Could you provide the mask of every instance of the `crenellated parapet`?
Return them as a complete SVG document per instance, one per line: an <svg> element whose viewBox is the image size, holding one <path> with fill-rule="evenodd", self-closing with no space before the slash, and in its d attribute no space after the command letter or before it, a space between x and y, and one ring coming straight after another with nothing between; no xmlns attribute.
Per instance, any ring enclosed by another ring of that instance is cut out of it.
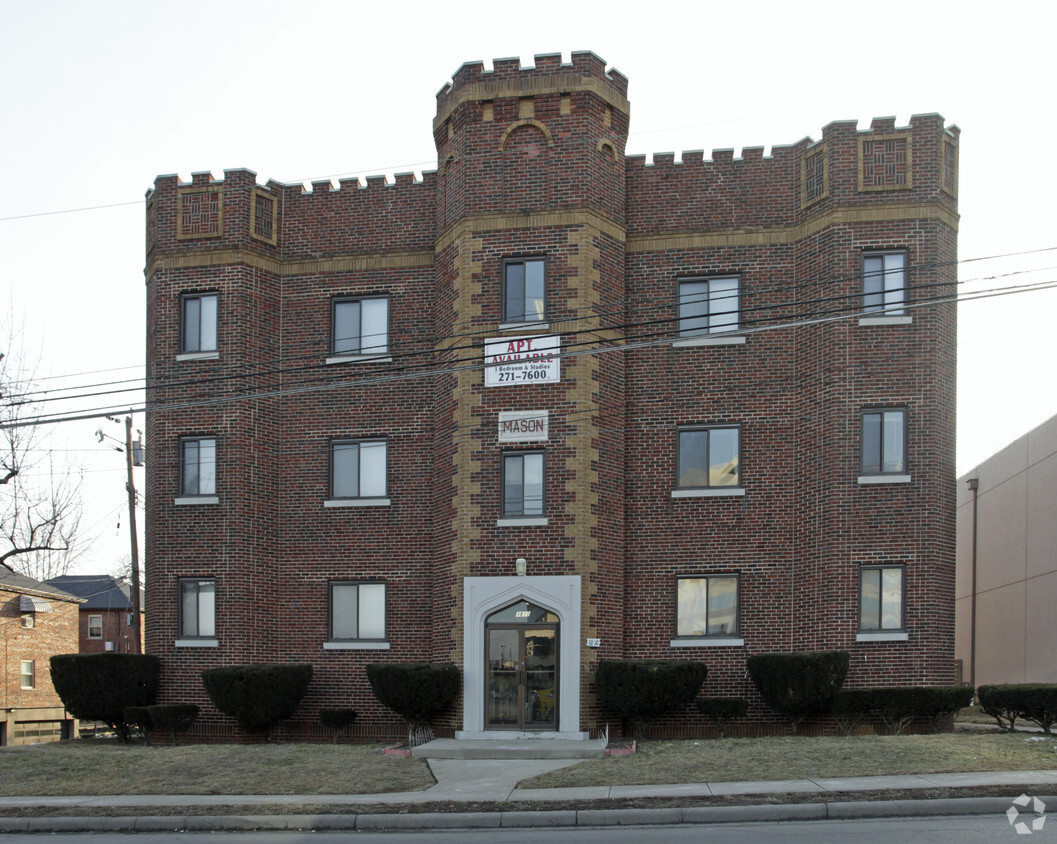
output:
<svg viewBox="0 0 1057 844"><path fill-rule="evenodd" d="M933 204L953 221L957 219L958 126L946 127L940 114L913 115L908 126L897 126L894 117L874 118L869 129L860 131L855 121L837 121L826 126L819 141L807 138L788 146L775 146L767 157L762 147L745 148L739 158L729 149L714 150L708 160L700 150L684 152L679 163L672 152L654 153L651 164L643 154L626 158L629 232L708 230L720 228L775 227L794 225L834 208L865 207L881 204Z"/></svg>
<svg viewBox="0 0 1057 844"><path fill-rule="evenodd" d="M418 178L412 173L399 173L391 180L382 175L340 180L336 185L329 180L313 182L309 189L300 183L289 184L272 180L259 185L254 171L241 169L225 171L223 180L214 178L211 173L195 173L187 183L175 175L160 176L147 194L147 264L160 255L211 250L250 249L287 260L349 253L403 251L432 248L433 209L436 174L431 171Z"/></svg>

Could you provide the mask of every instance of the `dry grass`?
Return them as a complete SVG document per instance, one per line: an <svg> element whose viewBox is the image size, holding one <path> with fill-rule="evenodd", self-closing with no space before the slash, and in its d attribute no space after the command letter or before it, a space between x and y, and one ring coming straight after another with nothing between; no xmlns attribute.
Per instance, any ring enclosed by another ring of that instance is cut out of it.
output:
<svg viewBox="0 0 1057 844"><path fill-rule="evenodd" d="M522 782L524 787L546 787L683 783L690 782L741 781L971 771L1057 769L1057 737L1038 738L1024 733L1009 734L959 732L936 735L830 737L776 737L712 740L657 741L644 743L637 754L587 762Z"/></svg>
<svg viewBox="0 0 1057 844"><path fill-rule="evenodd" d="M187 794L334 794L373 793L420 790L435 784L424 760L383 756L380 746L343 744L199 745L172 747L125 746L106 740L80 740L24 747L6 747L0 750L0 796L33 795Z"/></svg>

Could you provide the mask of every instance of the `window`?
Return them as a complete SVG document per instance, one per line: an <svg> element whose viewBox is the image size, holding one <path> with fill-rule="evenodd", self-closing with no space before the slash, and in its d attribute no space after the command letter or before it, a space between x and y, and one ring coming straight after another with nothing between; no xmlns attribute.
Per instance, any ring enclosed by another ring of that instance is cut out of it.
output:
<svg viewBox="0 0 1057 844"><path fill-rule="evenodd" d="M385 621L386 585L381 582L348 582L336 581L330 583L330 615L329 638L333 640L385 640Z"/></svg>
<svg viewBox="0 0 1057 844"><path fill-rule="evenodd" d="M864 632L897 632L904 630L904 568L900 566L864 566L861 571L860 630Z"/></svg>
<svg viewBox="0 0 1057 844"><path fill-rule="evenodd" d="M91 639L98 639L102 638L102 615L88 615L88 637Z"/></svg>
<svg viewBox="0 0 1057 844"><path fill-rule="evenodd" d="M678 436L678 488L715 488L740 487L740 433L738 427L694 427L680 430Z"/></svg>
<svg viewBox="0 0 1057 844"><path fill-rule="evenodd" d="M863 475L902 475L906 473L905 432L905 410L899 409L865 410L862 415L862 454L861 469Z"/></svg>
<svg viewBox="0 0 1057 844"><path fill-rule="evenodd" d="M216 456L216 441L212 438L194 438L181 440L182 457L181 494L185 496L215 496Z"/></svg>
<svg viewBox="0 0 1057 844"><path fill-rule="evenodd" d="M180 593L179 624L181 637L196 638L212 638L216 636L216 587L214 579L188 579L180 581Z"/></svg>
<svg viewBox="0 0 1057 844"><path fill-rule="evenodd" d="M683 338L703 336L714 333L737 331L739 326L739 277L724 277L722 278L700 279L684 281L679 283L679 336Z"/></svg>
<svg viewBox="0 0 1057 844"><path fill-rule="evenodd" d="M519 452L504 454L502 467L503 485L502 513L503 517L527 517L542 516L544 512L544 456L542 452Z"/></svg>
<svg viewBox="0 0 1057 844"><path fill-rule="evenodd" d="M906 254L901 252L865 254L863 260L863 313L887 316L901 316L905 314L907 286L906 267Z"/></svg>
<svg viewBox="0 0 1057 844"><path fill-rule="evenodd" d="M35 661L31 660L21 660L21 689L35 689Z"/></svg>
<svg viewBox="0 0 1057 844"><path fill-rule="evenodd" d="M339 299L332 302L332 350L334 355L373 355L386 354L388 350L388 298L365 298L363 299Z"/></svg>
<svg viewBox="0 0 1057 844"><path fill-rule="evenodd" d="M677 637L716 636L737 636L739 631L738 607L739 603L739 578L735 575L679 578L677 582Z"/></svg>
<svg viewBox="0 0 1057 844"><path fill-rule="evenodd" d="M33 629L35 626L35 613L32 611L23 611L20 616L22 628L29 629Z"/></svg>
<svg viewBox="0 0 1057 844"><path fill-rule="evenodd" d="M507 261L504 266L503 309L503 321L509 323L542 322L545 318L545 262L542 258L529 260Z"/></svg>
<svg viewBox="0 0 1057 844"><path fill-rule="evenodd" d="M339 441L332 443L331 466L331 499L370 498L384 498L387 493L387 443L383 439L362 441Z"/></svg>
<svg viewBox="0 0 1057 844"><path fill-rule="evenodd" d="M217 304L218 298L216 294L186 295L182 298L182 329L181 352L187 354L217 352Z"/></svg>

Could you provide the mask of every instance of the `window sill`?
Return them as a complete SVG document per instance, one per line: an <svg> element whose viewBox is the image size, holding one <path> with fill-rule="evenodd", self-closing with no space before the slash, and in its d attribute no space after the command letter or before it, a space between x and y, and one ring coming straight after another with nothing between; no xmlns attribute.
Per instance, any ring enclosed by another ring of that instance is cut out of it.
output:
<svg viewBox="0 0 1057 844"><path fill-rule="evenodd" d="M907 474L892 474L888 475L859 475L856 482L860 485L885 484L909 484L911 481L911 475Z"/></svg>
<svg viewBox="0 0 1057 844"><path fill-rule="evenodd" d="M180 648L214 648L218 647L218 640L215 638L186 638L184 639L176 639L174 643L175 647Z"/></svg>
<svg viewBox="0 0 1057 844"><path fill-rule="evenodd" d="M511 517L497 519L496 523L497 527L513 527L536 526L545 526L549 524L549 519L546 517Z"/></svg>
<svg viewBox="0 0 1057 844"><path fill-rule="evenodd" d="M215 505L219 503L219 496L182 496L174 498L174 505L179 506L206 505Z"/></svg>
<svg viewBox="0 0 1057 844"><path fill-rule="evenodd" d="M672 342L672 346L676 348L689 347L740 345L746 344L746 339L745 335L732 334L720 334L680 339Z"/></svg>
<svg viewBox="0 0 1057 844"><path fill-rule="evenodd" d="M549 330L549 323L545 321L534 321L532 322L514 322L500 323L497 330L501 331L524 330Z"/></svg>
<svg viewBox="0 0 1057 844"><path fill-rule="evenodd" d="M323 644L323 650L390 650L390 644L386 641L325 641Z"/></svg>
<svg viewBox="0 0 1057 844"><path fill-rule="evenodd" d="M378 497L376 498L344 499L330 499L324 501L324 508L342 508L365 507L385 507L391 505L391 499L387 497Z"/></svg>
<svg viewBox="0 0 1057 844"><path fill-rule="evenodd" d="M380 354L359 354L337 355L329 357L325 360L325 364L329 365L353 363L385 363L392 362L392 357L385 353Z"/></svg>
<svg viewBox="0 0 1057 844"><path fill-rule="evenodd" d="M885 642L908 641L908 632L866 632L857 634L856 639L857 642L869 642L876 641Z"/></svg>
<svg viewBox="0 0 1057 844"><path fill-rule="evenodd" d="M205 352L181 353L176 355L176 361L213 360L219 360L219 352L215 351L213 352Z"/></svg>
<svg viewBox="0 0 1057 844"><path fill-rule="evenodd" d="M714 487L716 488L692 489L677 489L671 491L671 498L694 498L717 497L729 497L744 496L746 493L744 487Z"/></svg>
<svg viewBox="0 0 1057 844"><path fill-rule="evenodd" d="M670 647L674 648L711 647L740 647L744 646L744 639L741 637L724 637L715 636L711 637L691 637L674 639L670 641Z"/></svg>
<svg viewBox="0 0 1057 844"><path fill-rule="evenodd" d="M858 326L906 325L912 324L913 320L912 316L906 315L892 315L888 316L862 317L858 320Z"/></svg>

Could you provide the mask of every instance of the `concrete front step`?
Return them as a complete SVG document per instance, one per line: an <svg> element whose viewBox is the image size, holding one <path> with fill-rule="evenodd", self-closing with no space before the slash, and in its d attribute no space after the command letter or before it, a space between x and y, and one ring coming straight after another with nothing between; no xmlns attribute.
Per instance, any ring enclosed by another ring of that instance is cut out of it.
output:
<svg viewBox="0 0 1057 844"><path fill-rule="evenodd" d="M412 756L416 758L443 759L500 759L579 759L602 758L605 753L605 744L602 739L588 740L542 739L489 740L441 738L433 740L412 749Z"/></svg>

